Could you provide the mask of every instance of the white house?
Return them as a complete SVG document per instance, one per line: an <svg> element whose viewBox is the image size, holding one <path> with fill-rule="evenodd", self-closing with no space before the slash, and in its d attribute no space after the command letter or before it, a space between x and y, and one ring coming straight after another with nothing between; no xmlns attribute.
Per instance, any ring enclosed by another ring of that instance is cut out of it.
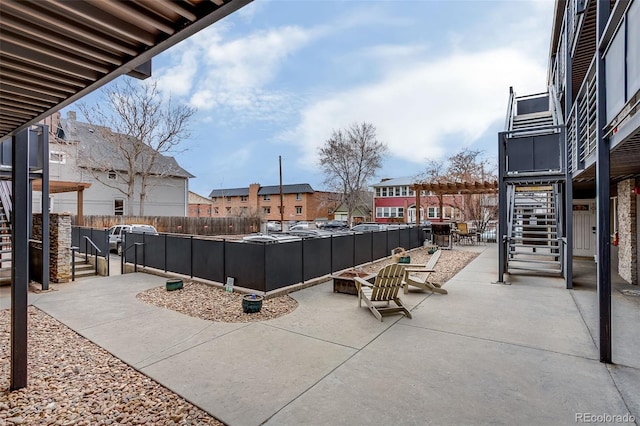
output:
<svg viewBox="0 0 640 426"><path fill-rule="evenodd" d="M43 120L49 127L49 176L52 188L55 182L80 183L91 184L83 192L83 215L127 215L129 201L133 203L133 214L138 216L140 209L139 201L140 189L139 178L132 199L128 200L126 194L126 183L123 178L127 172L125 160L116 150L112 142L99 135L104 133L104 128L99 129L91 124L77 121L75 112L69 112L66 119L62 119L59 112ZM174 157L159 155L151 169L152 173L148 180L143 214L150 216L186 216L188 212L188 179L194 176L180 167ZM76 192L51 194L51 212L78 213ZM34 211L40 211L40 196L33 192Z"/></svg>

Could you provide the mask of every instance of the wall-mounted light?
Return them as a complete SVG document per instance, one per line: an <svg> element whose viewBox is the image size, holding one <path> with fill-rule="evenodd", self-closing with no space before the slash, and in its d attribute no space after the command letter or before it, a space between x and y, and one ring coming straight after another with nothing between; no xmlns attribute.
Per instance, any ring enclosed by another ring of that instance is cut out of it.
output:
<svg viewBox="0 0 640 426"><path fill-rule="evenodd" d="M634 188L632 192L636 195L640 195L640 187L638 186L634 187Z"/></svg>

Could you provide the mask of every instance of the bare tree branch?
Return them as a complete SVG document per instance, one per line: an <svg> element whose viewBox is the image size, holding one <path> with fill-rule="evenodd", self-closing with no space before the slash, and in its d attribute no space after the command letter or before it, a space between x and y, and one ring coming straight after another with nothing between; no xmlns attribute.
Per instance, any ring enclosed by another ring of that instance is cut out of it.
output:
<svg viewBox="0 0 640 426"><path fill-rule="evenodd" d="M325 175L325 184L331 189L342 194L342 201L347 208L349 224L351 222L353 213L360 203L362 192L366 191L368 182L382 165L382 159L387 150L387 145L377 140L375 127L369 123L355 123L345 130L333 130L332 135L319 150L319 165Z"/></svg>
<svg viewBox="0 0 640 426"><path fill-rule="evenodd" d="M133 200L136 184L139 188L139 215L144 215L144 206L151 177L165 177L177 171L173 160L166 162L165 154L176 153L179 144L190 136L189 123L196 110L187 106L173 104L171 99L165 100L161 97L156 82L146 83L137 83L130 79L126 79L102 90L103 101L92 105L79 104L80 111L90 124L97 126L94 131L110 145L103 150L93 150L86 153L92 165L88 170L99 182L117 189L127 196L127 215L133 215ZM126 189L121 184L105 178L105 173L115 173Z"/></svg>

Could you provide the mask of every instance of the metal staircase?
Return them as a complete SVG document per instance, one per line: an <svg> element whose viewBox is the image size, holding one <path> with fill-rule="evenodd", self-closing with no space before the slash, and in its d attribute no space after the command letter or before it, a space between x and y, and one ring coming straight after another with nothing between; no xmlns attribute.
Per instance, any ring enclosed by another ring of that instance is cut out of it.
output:
<svg viewBox="0 0 640 426"><path fill-rule="evenodd" d="M508 266L510 270L532 271L548 273L562 273L560 232L558 228L558 196L559 192L555 184L542 186L520 186L512 185L508 187L509 191Z"/></svg>
<svg viewBox="0 0 640 426"><path fill-rule="evenodd" d="M566 160L563 134L564 128L553 89L550 92L518 97L511 91L505 131L499 134L501 164L499 172L500 188L500 217L499 226L502 243L500 249L499 282L503 282L502 273L537 274L554 274L564 275L565 269L566 220Z"/></svg>
<svg viewBox="0 0 640 426"><path fill-rule="evenodd" d="M0 180L0 279L8 277L10 278L12 262L12 238L11 221L12 207L11 186L11 182L6 180Z"/></svg>

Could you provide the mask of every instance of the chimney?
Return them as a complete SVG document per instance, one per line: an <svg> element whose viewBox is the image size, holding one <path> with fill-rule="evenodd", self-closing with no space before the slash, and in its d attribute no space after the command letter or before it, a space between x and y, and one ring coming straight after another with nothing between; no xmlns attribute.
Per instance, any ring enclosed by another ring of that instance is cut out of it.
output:
<svg viewBox="0 0 640 426"><path fill-rule="evenodd" d="M76 121L76 112L74 111L68 111L67 114L67 119L69 120Z"/></svg>

